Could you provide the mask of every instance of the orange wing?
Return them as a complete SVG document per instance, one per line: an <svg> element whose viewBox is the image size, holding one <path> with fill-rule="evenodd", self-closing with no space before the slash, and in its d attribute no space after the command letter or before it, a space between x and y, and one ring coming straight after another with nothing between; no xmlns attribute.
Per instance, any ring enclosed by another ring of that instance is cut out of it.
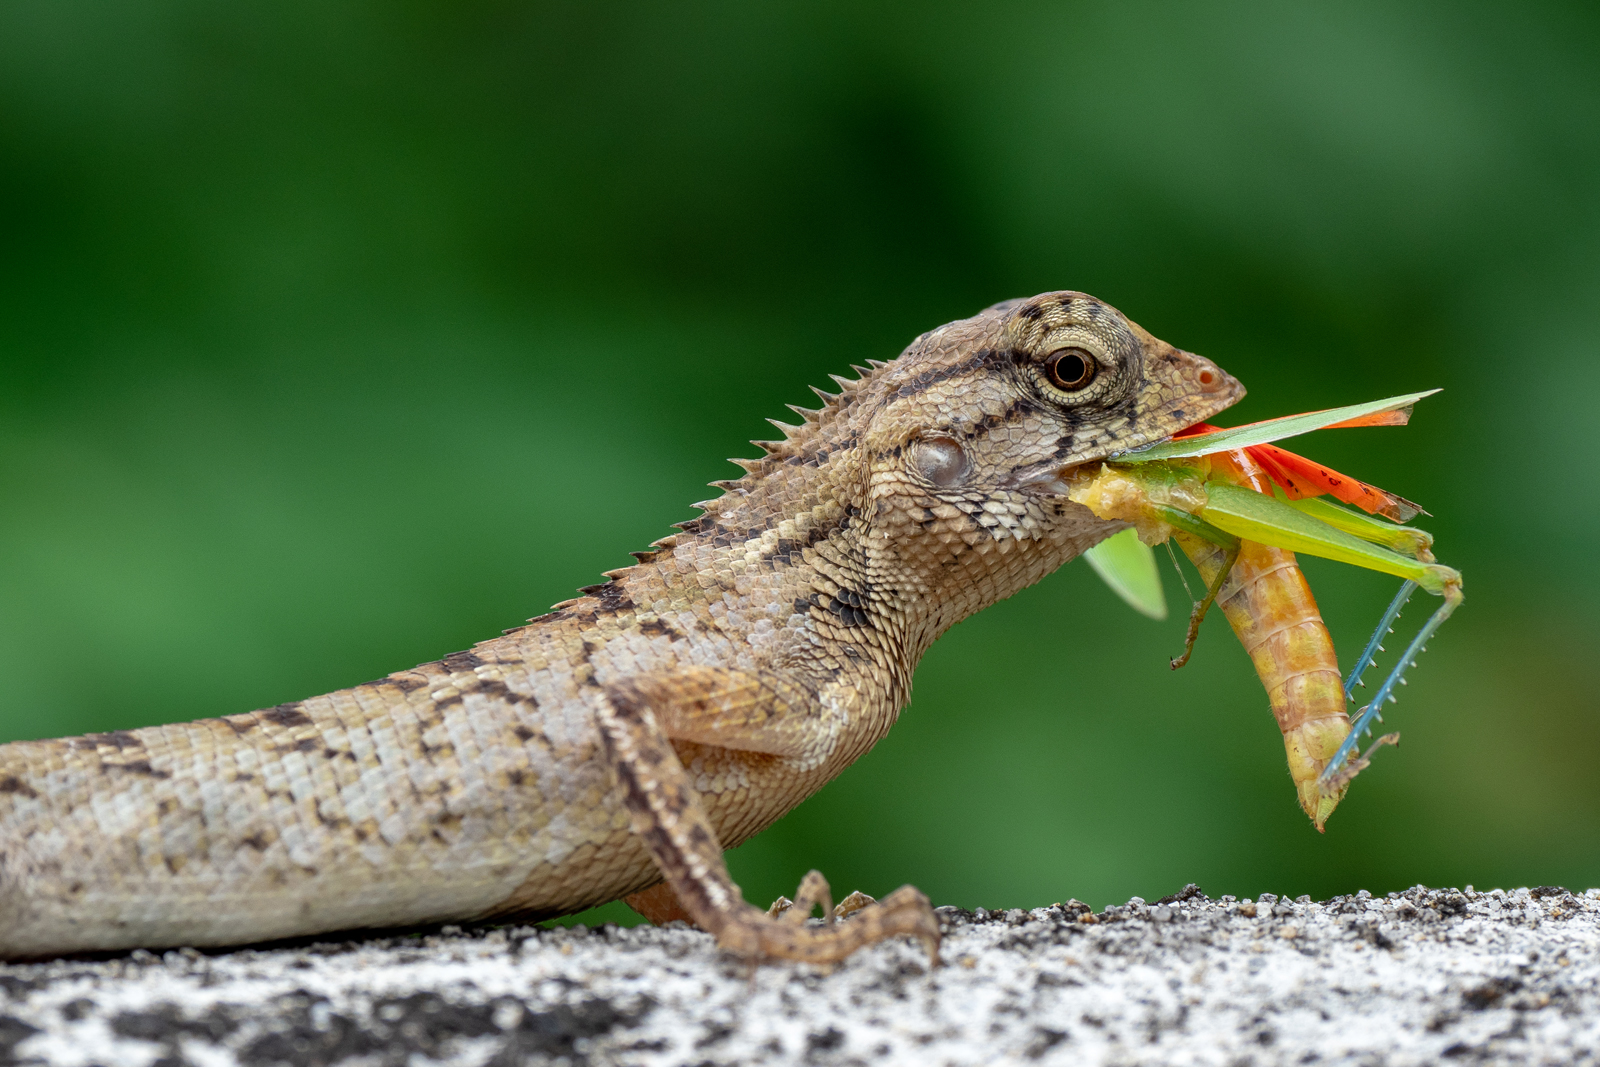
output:
<svg viewBox="0 0 1600 1067"><path fill-rule="evenodd" d="M1271 444L1249 446L1244 449L1284 491L1290 500L1327 494L1369 513L1381 515L1402 524L1419 514L1428 514L1420 506L1395 494L1342 474L1314 461ZM1401 410L1350 419L1324 428L1347 428L1382 425L1404 425L1410 411ZM1219 431L1223 428L1200 422L1173 435L1178 438Z"/></svg>

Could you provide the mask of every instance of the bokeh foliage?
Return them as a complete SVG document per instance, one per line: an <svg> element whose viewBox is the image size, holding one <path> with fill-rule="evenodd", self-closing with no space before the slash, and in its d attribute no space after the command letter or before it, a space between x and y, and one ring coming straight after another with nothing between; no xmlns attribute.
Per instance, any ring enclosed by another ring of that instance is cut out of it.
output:
<svg viewBox="0 0 1600 1067"><path fill-rule="evenodd" d="M1320 837L1297 809L1259 683L1218 616L1184 672L1165 669L1181 638L1182 591L1165 625L1134 617L1079 564L956 629L924 661L914 701L888 739L814 800L730 858L751 899L769 900L817 865L843 890L917 883L938 902L1002 907L1160 896L1194 880L1213 894L1380 892L1413 884L1600 885L1600 583L1589 545L1600 517L1600 31L1592 5L946 4L571 5L28 0L0 11L0 740L119 728L247 710L354 683L461 648L541 611L662 533L813 383L1001 298L1072 287L1106 298L1164 339L1213 357L1251 386L1237 422L1441 385L1408 429L1318 434L1301 449L1428 505L1443 558L1466 572L1468 601L1425 657L1389 720L1406 745L1382 754ZM1315 563L1308 568L1348 662L1391 591L1390 580Z"/></svg>

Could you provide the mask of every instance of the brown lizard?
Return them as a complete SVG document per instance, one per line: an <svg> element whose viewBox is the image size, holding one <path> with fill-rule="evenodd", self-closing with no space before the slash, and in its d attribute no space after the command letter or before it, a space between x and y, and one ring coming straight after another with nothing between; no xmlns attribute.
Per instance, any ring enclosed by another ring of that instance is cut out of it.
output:
<svg viewBox="0 0 1600 1067"><path fill-rule="evenodd" d="M914 935L936 953L940 929L926 897L907 885L843 923L804 924L815 903L831 916L826 883L812 871L791 914L780 917L744 902L721 857L804 800L882 738L907 700L917 660L950 625L1036 581L1126 524L1102 521L1065 497L1064 473L1208 418L1243 396L1241 384L1208 361L1159 341L1104 303L1078 292L1006 302L918 337L896 360L856 371L774 441L691 520L572 601L474 648L352 688L256 712L188 723L0 746L0 958L141 947L233 945L340 930L551 917L629 895L645 911L678 908L738 955L830 962L882 937Z"/></svg>

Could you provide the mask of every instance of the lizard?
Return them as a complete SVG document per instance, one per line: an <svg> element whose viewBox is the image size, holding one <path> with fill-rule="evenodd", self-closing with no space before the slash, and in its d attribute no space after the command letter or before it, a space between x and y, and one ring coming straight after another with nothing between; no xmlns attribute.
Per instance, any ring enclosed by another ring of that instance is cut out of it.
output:
<svg viewBox="0 0 1600 1067"><path fill-rule="evenodd" d="M919 336L896 359L857 366L796 423L761 449L700 513L573 600L475 647L358 686L241 715L0 746L0 959L175 946L222 947L346 930L539 920L625 897L644 913L685 915L739 957L835 963L866 944L903 935L919 939L936 959L940 926L926 895L906 885L842 922L806 923L816 906L834 916L826 878L808 873L787 915L746 903L722 856L795 807L884 737L908 699L918 659L951 625L1041 579L1127 523L1101 520L1065 496L1073 469L1167 437L1237 402L1244 387L1209 360L1160 341L1103 301L1070 290L1004 302Z"/></svg>

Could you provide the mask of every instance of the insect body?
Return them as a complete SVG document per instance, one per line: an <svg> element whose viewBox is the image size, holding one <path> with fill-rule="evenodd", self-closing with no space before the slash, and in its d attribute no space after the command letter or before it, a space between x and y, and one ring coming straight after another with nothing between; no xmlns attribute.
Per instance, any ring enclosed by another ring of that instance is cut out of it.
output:
<svg viewBox="0 0 1600 1067"><path fill-rule="evenodd" d="M1202 425L1127 462L1106 463L1076 475L1070 497L1099 516L1131 522L1135 528L1117 537L1135 536L1146 546L1174 539L1207 582L1207 593L1193 611L1185 652L1172 665L1185 663L1209 604L1218 602L1256 667L1284 738L1290 771L1302 807L1320 831L1367 758L1352 758L1353 749L1425 642L1461 600L1460 574L1433 561L1428 533L1371 518L1320 499L1328 494L1399 521L1421 512L1414 504L1271 446L1264 441L1329 425L1402 424L1416 396L1221 431ZM1401 576L1407 580L1347 682L1342 683L1331 639L1293 554L1298 550ZM1446 599L1353 725L1344 706L1403 602L1419 585ZM1236 446L1212 453L1217 443Z"/></svg>
<svg viewBox="0 0 1600 1067"><path fill-rule="evenodd" d="M1202 539L1179 532L1176 541L1210 586L1227 574L1216 600L1255 665L1283 737L1290 772L1302 808L1320 830L1345 792L1345 785L1324 793L1317 779L1351 731L1343 686L1332 639L1320 615L1314 598L1292 552L1255 542L1243 541L1229 572L1225 550Z"/></svg>

